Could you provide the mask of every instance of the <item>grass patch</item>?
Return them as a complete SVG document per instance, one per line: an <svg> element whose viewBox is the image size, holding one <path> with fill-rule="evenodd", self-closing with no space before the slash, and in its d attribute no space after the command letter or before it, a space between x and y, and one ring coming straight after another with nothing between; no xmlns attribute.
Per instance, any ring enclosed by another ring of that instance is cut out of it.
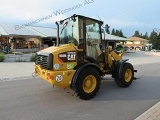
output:
<svg viewBox="0 0 160 120"><path fill-rule="evenodd" d="M0 62L3 62L5 59L4 53L1 53L0 51Z"/></svg>
<svg viewBox="0 0 160 120"><path fill-rule="evenodd" d="M36 58L36 55L34 54L32 54L30 58L30 62L35 62Z"/></svg>

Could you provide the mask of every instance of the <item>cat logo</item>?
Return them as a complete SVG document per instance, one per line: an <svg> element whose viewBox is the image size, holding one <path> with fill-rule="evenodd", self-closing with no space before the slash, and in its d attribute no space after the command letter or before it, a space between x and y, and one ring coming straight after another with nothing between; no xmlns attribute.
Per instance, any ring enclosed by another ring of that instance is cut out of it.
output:
<svg viewBox="0 0 160 120"><path fill-rule="evenodd" d="M76 52L69 52L68 51L67 56L68 61L71 61L76 60Z"/></svg>
<svg viewBox="0 0 160 120"><path fill-rule="evenodd" d="M69 52L64 52L59 54L58 57L59 62L62 62L60 63L65 62L75 62L76 60L76 51L67 51Z"/></svg>

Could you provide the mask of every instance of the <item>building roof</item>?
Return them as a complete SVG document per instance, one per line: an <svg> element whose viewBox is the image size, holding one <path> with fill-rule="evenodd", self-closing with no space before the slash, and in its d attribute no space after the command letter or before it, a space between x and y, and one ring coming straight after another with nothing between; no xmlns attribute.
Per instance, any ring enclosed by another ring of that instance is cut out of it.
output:
<svg viewBox="0 0 160 120"><path fill-rule="evenodd" d="M8 35L8 34L0 24L0 35Z"/></svg>
<svg viewBox="0 0 160 120"><path fill-rule="evenodd" d="M32 36L37 37L56 37L56 29L47 27L40 27L28 26L18 29L15 28L15 25L7 24L0 24L0 36L9 36L7 37L16 36L27 36L34 37Z"/></svg>
<svg viewBox="0 0 160 120"><path fill-rule="evenodd" d="M28 26L18 29L15 28L15 25L7 24L0 24L0 36L6 36L10 37L17 36L29 36L34 37L32 36L37 37L51 37L56 38L57 34L57 30L55 28L43 27ZM104 38L104 33L102 36L102 39L106 38L105 39L105 40L118 41L125 41L130 40L125 38L124 38L113 35L107 34L106 33ZM95 35L97 34L92 34L92 32L91 32L89 34Z"/></svg>
<svg viewBox="0 0 160 120"><path fill-rule="evenodd" d="M109 40L120 41L127 41L129 39L121 37L109 34L105 34L105 40ZM104 33L102 36L102 39L104 39Z"/></svg>
<svg viewBox="0 0 160 120"><path fill-rule="evenodd" d="M29 28L34 32L35 32L42 37L56 37L57 35L57 30L55 28L43 27L36 27L30 26Z"/></svg>
<svg viewBox="0 0 160 120"><path fill-rule="evenodd" d="M105 33L105 37L103 33L102 35L102 39L104 40L105 38L105 40L118 41L127 41L128 39L121 37L109 34ZM97 34L92 32L87 32L87 35L94 37L92 38L97 38L98 32Z"/></svg>
<svg viewBox="0 0 160 120"><path fill-rule="evenodd" d="M1 23L0 28L1 28L0 31L0 35L7 36L38 36L40 35L36 34L30 30L26 27L22 28L18 30L16 30L14 26L10 24L4 24L2 25Z"/></svg>
<svg viewBox="0 0 160 120"><path fill-rule="evenodd" d="M145 42L149 41L149 40L138 37L129 37L128 40L131 41L147 41Z"/></svg>

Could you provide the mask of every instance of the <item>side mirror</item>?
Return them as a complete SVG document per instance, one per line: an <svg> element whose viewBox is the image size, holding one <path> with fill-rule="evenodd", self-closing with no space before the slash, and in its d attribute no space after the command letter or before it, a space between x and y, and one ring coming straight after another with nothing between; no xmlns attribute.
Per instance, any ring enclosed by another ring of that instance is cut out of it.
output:
<svg viewBox="0 0 160 120"><path fill-rule="evenodd" d="M109 33L109 28L111 27L107 24L106 23L105 28L106 33Z"/></svg>

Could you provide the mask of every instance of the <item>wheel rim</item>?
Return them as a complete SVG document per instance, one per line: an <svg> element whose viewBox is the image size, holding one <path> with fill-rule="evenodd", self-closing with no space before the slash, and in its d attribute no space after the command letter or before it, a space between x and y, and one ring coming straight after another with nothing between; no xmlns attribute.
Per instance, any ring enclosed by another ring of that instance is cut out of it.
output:
<svg viewBox="0 0 160 120"><path fill-rule="evenodd" d="M86 93L90 93L93 92L96 87L97 81L96 83L96 78L92 75L90 75L86 77L83 82L83 89Z"/></svg>
<svg viewBox="0 0 160 120"><path fill-rule="evenodd" d="M132 73L131 69L127 69L125 72L124 78L126 82L130 82L130 81L132 77Z"/></svg>

